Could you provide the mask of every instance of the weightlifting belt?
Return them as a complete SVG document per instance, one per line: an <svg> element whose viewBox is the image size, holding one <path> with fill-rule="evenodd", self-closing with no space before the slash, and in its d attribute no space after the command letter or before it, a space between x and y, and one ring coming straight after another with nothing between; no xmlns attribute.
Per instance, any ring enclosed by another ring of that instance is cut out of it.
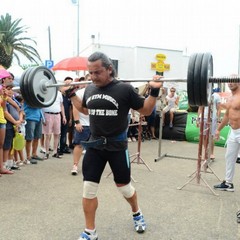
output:
<svg viewBox="0 0 240 240"><path fill-rule="evenodd" d="M127 133L125 130L124 132L115 137L106 137L102 136L98 137L92 137L92 139L87 141L81 141L81 144L85 149L102 145L106 145L108 142L119 141L119 142L122 141L126 141L127 139Z"/></svg>

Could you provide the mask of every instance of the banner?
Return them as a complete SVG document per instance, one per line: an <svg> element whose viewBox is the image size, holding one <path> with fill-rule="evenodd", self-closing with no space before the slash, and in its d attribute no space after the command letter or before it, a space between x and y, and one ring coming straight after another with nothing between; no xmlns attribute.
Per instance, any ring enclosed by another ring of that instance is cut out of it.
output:
<svg viewBox="0 0 240 240"><path fill-rule="evenodd" d="M178 94L179 98L179 102L178 107L179 110L188 110L189 107L188 102L188 98L187 91L183 90L179 90L177 94Z"/></svg>
<svg viewBox="0 0 240 240"><path fill-rule="evenodd" d="M196 126L197 120L197 113L195 112L189 112L187 116L187 122L186 126L185 131L186 140L190 142L199 142L200 129ZM218 146L224 147L226 143L227 138L229 133L230 127L228 126L226 126L221 130L220 135L220 139L217 141L215 141L215 145Z"/></svg>

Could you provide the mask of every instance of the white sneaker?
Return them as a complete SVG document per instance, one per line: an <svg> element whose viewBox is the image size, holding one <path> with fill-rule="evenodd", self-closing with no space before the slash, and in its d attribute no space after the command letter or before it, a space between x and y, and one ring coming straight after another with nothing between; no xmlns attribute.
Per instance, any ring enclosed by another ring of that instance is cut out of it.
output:
<svg viewBox="0 0 240 240"><path fill-rule="evenodd" d="M24 164L29 165L31 164L30 160L26 159L24 160Z"/></svg>
<svg viewBox="0 0 240 240"><path fill-rule="evenodd" d="M7 161L3 163L3 166L4 168L9 170L10 168L10 167L7 162Z"/></svg>
<svg viewBox="0 0 240 240"><path fill-rule="evenodd" d="M71 172L72 175L77 175L78 173L78 166L75 164L74 164L72 169Z"/></svg>
<svg viewBox="0 0 240 240"><path fill-rule="evenodd" d="M11 171L11 167L10 166L7 166L4 168L8 170Z"/></svg>
<svg viewBox="0 0 240 240"><path fill-rule="evenodd" d="M11 169L14 163L13 159L10 159L6 161L7 163L8 168L10 168Z"/></svg>
<svg viewBox="0 0 240 240"><path fill-rule="evenodd" d="M95 230L94 234L90 234L89 232L85 231L84 232L83 231L78 239L79 240L98 240L98 236Z"/></svg>
<svg viewBox="0 0 240 240"><path fill-rule="evenodd" d="M45 154L46 152L45 148L41 147L40 148L40 153L41 153Z"/></svg>
<svg viewBox="0 0 240 240"><path fill-rule="evenodd" d="M45 153L45 155L43 159L45 160L49 159L49 153Z"/></svg>
<svg viewBox="0 0 240 240"><path fill-rule="evenodd" d="M20 166L24 165L24 161L19 160L15 163L19 166Z"/></svg>
<svg viewBox="0 0 240 240"><path fill-rule="evenodd" d="M21 167L17 165L15 161L14 162L12 166L11 165L11 170L19 170L20 168Z"/></svg>
<svg viewBox="0 0 240 240"><path fill-rule="evenodd" d="M136 232L141 233L143 233L146 229L146 224L142 213L140 211L139 213L133 216L134 225Z"/></svg>

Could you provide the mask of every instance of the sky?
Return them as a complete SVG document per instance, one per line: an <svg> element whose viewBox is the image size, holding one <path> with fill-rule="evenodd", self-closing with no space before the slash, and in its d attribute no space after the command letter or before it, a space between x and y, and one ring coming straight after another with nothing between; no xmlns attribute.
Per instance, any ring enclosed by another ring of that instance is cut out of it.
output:
<svg viewBox="0 0 240 240"><path fill-rule="evenodd" d="M178 50L182 50L188 54L196 52L209 52L213 54L214 70L214 75L219 76L229 75L233 73L238 73L239 53L239 31L240 25L239 0L164 0L79 0L79 24L77 24L78 14L78 7L72 3L72 0L1 0L0 7L0 15L10 14L13 19L22 18L22 24L29 27L27 34L28 37L32 37L37 43L36 47L40 54L43 61L50 59L49 42L49 36L51 37L51 50L52 60L56 63L65 58L77 55L77 27L79 26L80 41L79 42L80 56L82 51L92 43L91 35L95 35L95 42L102 44L106 44L122 46L138 46L169 49ZM50 28L50 35L49 34L48 27Z"/></svg>

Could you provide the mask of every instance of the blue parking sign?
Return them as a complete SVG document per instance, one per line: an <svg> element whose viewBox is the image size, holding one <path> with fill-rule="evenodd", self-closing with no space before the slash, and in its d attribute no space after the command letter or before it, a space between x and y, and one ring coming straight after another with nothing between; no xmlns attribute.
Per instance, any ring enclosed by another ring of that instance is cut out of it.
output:
<svg viewBox="0 0 240 240"><path fill-rule="evenodd" d="M51 68L54 66L54 62L51 60L45 60L45 66L50 69Z"/></svg>

